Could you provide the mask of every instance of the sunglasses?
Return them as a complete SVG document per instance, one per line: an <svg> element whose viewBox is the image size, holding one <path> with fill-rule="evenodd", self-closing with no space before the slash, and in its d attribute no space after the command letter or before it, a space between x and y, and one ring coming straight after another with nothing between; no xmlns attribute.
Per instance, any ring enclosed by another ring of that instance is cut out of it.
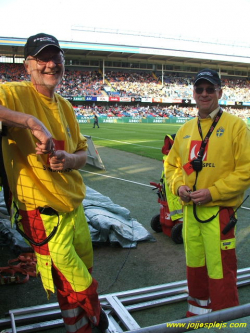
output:
<svg viewBox="0 0 250 333"><path fill-rule="evenodd" d="M204 90L205 90L207 94L213 94L216 92L214 91L219 91L220 89L221 88L207 87L206 88L200 87L195 87L194 89L197 94L202 94Z"/></svg>
<svg viewBox="0 0 250 333"><path fill-rule="evenodd" d="M36 57L31 58L27 58L27 60L34 60L36 61L38 65L45 65L49 62L52 61L56 64L61 64L65 62L64 57L60 54L47 58L43 58L43 59Z"/></svg>

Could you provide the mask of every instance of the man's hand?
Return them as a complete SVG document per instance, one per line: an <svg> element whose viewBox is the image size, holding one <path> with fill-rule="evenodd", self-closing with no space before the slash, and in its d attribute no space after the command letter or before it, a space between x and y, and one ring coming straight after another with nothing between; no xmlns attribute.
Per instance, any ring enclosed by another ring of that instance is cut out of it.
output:
<svg viewBox="0 0 250 333"><path fill-rule="evenodd" d="M70 154L63 150L52 151L54 152L51 155L50 153L49 161L51 169L54 170L61 171L69 168L73 168L72 158L72 154Z"/></svg>
<svg viewBox="0 0 250 333"><path fill-rule="evenodd" d="M208 203L212 201L212 199L210 191L207 189L202 189L195 191L191 193L190 192L190 197L193 202L198 205L202 205Z"/></svg>
<svg viewBox="0 0 250 333"><path fill-rule="evenodd" d="M54 150L54 144L52 136L45 126L43 126L43 125L38 128L30 130L32 131L33 136L37 138L38 142L36 142L36 154L47 154Z"/></svg>
<svg viewBox="0 0 250 333"><path fill-rule="evenodd" d="M86 164L87 156L87 151L78 151L73 154L67 153L67 152L63 150L59 150L55 151L53 150L51 155L50 153L49 161L51 169L56 171L60 171L68 169L78 169Z"/></svg>
<svg viewBox="0 0 250 333"><path fill-rule="evenodd" d="M191 190L188 186L184 185L183 185L178 188L178 194L182 201L187 202L188 202L191 200L190 193L191 195Z"/></svg>

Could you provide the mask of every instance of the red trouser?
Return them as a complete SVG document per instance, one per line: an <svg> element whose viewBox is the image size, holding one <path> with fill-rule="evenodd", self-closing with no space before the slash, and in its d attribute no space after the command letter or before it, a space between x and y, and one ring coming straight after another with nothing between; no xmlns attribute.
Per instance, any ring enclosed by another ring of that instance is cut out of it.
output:
<svg viewBox="0 0 250 333"><path fill-rule="evenodd" d="M53 266L53 270L52 270L54 282L57 288L57 296L62 315L67 332L74 333L92 333L91 324L92 321L95 325L99 322L99 317L93 315L96 313L96 308L95 308L93 312L93 303L95 306L100 308L99 300L98 299L96 290L98 285L96 281L93 278L93 282L90 287L82 292L74 292L68 282L62 274Z"/></svg>
<svg viewBox="0 0 250 333"><path fill-rule="evenodd" d="M20 211L21 219L20 221L24 231L33 241L38 243L43 241L50 234L54 227L58 225L57 232L49 242L40 246L32 245L37 257L38 271L40 272L44 288L49 292L54 290L54 284L57 289L58 300L67 332L74 333L91 333L91 322L98 325L101 310L97 292L97 282L91 277L90 273L92 269L92 244L87 223L82 206L73 212L57 215L47 215L36 210L28 211Z"/></svg>
<svg viewBox="0 0 250 333"><path fill-rule="evenodd" d="M188 302L189 306L187 316L199 315L222 309L239 305L237 286L237 263L235 247L235 228L231 229L225 236L222 231L229 221L230 216L233 212L233 208L228 208L221 210L217 217L210 222L204 223L200 223L194 218L192 205L184 207L184 215L183 234L187 266L187 277L189 293ZM199 218L205 220L218 212L219 207L197 207Z"/></svg>

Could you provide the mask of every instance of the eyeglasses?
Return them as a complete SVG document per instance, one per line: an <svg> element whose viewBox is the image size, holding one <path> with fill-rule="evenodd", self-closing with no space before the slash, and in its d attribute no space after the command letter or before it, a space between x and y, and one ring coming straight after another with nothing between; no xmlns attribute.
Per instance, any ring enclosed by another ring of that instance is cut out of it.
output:
<svg viewBox="0 0 250 333"><path fill-rule="evenodd" d="M47 58L42 58L42 59L37 57L31 58L27 58L27 60L34 60L36 61L38 65L45 65L49 62L52 61L56 64L63 64L65 61L64 57L60 54Z"/></svg>
<svg viewBox="0 0 250 333"><path fill-rule="evenodd" d="M220 89L221 88L207 87L206 88L200 87L195 87L194 89L197 94L202 94L204 90L205 90L207 94L213 94L216 92L214 91L219 91Z"/></svg>

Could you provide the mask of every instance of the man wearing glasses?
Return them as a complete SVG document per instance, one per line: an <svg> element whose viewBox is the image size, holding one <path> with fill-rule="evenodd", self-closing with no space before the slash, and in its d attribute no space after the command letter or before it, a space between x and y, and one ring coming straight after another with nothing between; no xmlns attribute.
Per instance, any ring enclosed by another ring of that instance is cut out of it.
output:
<svg viewBox="0 0 250 333"><path fill-rule="evenodd" d="M28 38L24 50L25 59L24 64L31 81L7 83L0 86L0 120L6 130L6 135L2 137L3 158L14 209L13 218L19 231L31 244L36 254L38 272L40 273L43 285L48 295L55 290L56 285L58 299L67 332L91 332L91 325L97 326L103 333L108 326L108 320L99 303L97 291L97 282L92 278L93 254L91 239L82 204L86 190L79 169L85 165L87 157L87 147L86 138L81 135L74 111L70 103L55 92L57 86L61 81L64 74L64 54L55 36L41 33Z"/></svg>
<svg viewBox="0 0 250 333"><path fill-rule="evenodd" d="M173 193L179 196L183 205L183 235L186 258L188 287L189 291L187 316L206 314L213 311L235 306L239 304L236 281L237 277L237 264L235 250L235 225L237 221L235 210L242 204L244 192L250 186L250 132L243 120L222 110L219 105L219 100L222 96L221 79L216 71L209 69L203 69L195 76L193 96L197 104L198 112L197 118L190 120L179 129L165 165L167 181Z"/></svg>

